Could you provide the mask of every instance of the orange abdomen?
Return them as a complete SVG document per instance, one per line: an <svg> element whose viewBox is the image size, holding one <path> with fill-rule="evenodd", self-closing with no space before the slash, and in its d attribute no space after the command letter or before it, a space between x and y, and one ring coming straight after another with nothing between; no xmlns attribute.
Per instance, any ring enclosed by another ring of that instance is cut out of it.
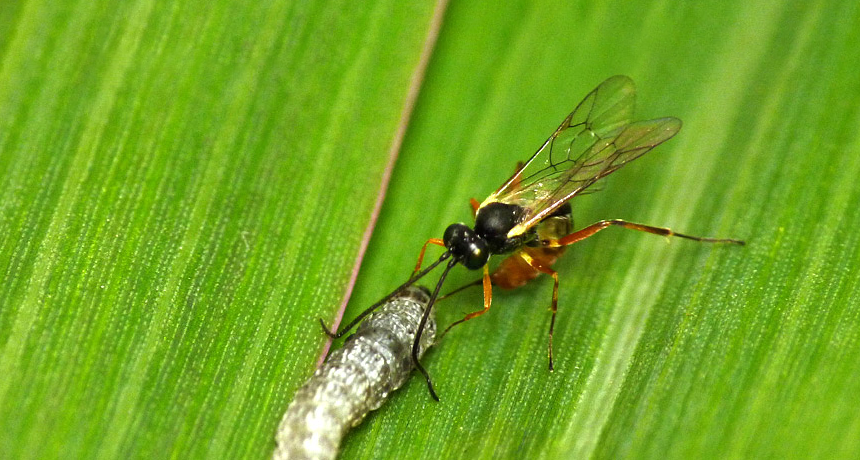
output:
<svg viewBox="0 0 860 460"><path fill-rule="evenodd" d="M492 284L505 289L513 289L524 286L525 284L534 279L541 273L526 262L520 255L520 251L517 252L504 259L491 275ZM565 251L564 247L556 248L528 248L521 250L527 252L531 257L543 265L548 267L554 264Z"/></svg>

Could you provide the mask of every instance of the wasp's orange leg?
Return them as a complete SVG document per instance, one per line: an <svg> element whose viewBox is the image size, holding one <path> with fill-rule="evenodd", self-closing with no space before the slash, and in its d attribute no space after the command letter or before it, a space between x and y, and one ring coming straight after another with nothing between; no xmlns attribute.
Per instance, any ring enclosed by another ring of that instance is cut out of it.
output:
<svg viewBox="0 0 860 460"><path fill-rule="evenodd" d="M492 300L492 286L489 274L488 265L484 265L482 280L483 284L484 304L483 309L468 314L463 318L449 325L442 334L439 339L440 341L451 328L457 325L486 313L490 308ZM473 283L463 287L468 287L477 283Z"/></svg>
<svg viewBox="0 0 860 460"><path fill-rule="evenodd" d="M509 188L513 191L514 190L518 190L521 180L521 176L517 176L511 183ZM524 162L520 161L518 161L515 169L514 174L516 174L523 168L524 164Z"/></svg>
<svg viewBox="0 0 860 460"><path fill-rule="evenodd" d="M470 198L470 205L472 209L473 218L475 218L478 211L481 203L474 198ZM511 189L515 191L518 187L521 180L521 177L516 177L511 184ZM518 160L514 174L520 171L523 167L524 163Z"/></svg>
<svg viewBox="0 0 860 460"><path fill-rule="evenodd" d="M597 222L559 239L552 239L543 241L541 246L548 247L558 247L573 244L585 239L610 226L619 226L623 228L645 232L668 237L673 236L701 242L712 243L724 243L744 245L744 241L733 239L729 239L693 236L676 232L668 228L639 224L618 219L606 220Z"/></svg>
<svg viewBox="0 0 860 460"><path fill-rule="evenodd" d="M435 238L431 238L426 241L422 247L419 256L415 269L410 277L410 279L413 277L420 271L428 244L432 244L444 247L444 243L442 239Z"/></svg>
<svg viewBox="0 0 860 460"><path fill-rule="evenodd" d="M520 171L523 167L525 162L521 161L517 161L515 170L515 174ZM517 177L513 183L511 184L514 185L515 190L518 186L521 180L521 177Z"/></svg>
<svg viewBox="0 0 860 460"><path fill-rule="evenodd" d="M475 218L478 210L480 207L480 203L474 198L470 198L470 207L472 208L472 212L473 218Z"/></svg>
<svg viewBox="0 0 860 460"><path fill-rule="evenodd" d="M519 254L530 266L536 270L549 275L553 277L554 282L551 306L552 315L549 332L548 356L549 358L549 370L553 372L553 342L554 326L557 312L558 296L559 282L558 273L542 262L537 258L530 255L528 249Z"/></svg>

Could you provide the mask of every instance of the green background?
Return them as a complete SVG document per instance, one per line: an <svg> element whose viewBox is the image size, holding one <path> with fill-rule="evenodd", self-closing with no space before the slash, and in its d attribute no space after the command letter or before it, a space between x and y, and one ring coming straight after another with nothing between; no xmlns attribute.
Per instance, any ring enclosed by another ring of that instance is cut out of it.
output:
<svg viewBox="0 0 860 460"><path fill-rule="evenodd" d="M607 179L605 190L573 201L576 226L607 218L621 218L698 234L746 239L746 248L704 245L613 228L577 245L555 266L561 275L555 373L547 373L545 349L551 281L545 277L517 291L496 291L492 312L455 329L424 359L443 401L433 403L419 377L345 439L344 458L620 458L855 458L860 455L860 275L860 83L860 6L854 2L560 2L450 3L345 317L349 319L405 279L424 240L439 236L450 222L470 220L468 197L485 198L541 143L585 94L610 75L627 74L639 85L639 118L673 115L685 121L680 135ZM31 0L0 5L0 451L8 458L92 457L263 458L272 454L276 425L295 390L310 375L326 342L315 318L334 319L345 292L381 187L392 144L436 4L392 2L129 2ZM481 305L477 289L439 304L442 325ZM452 271L450 287L473 280L475 273Z"/></svg>

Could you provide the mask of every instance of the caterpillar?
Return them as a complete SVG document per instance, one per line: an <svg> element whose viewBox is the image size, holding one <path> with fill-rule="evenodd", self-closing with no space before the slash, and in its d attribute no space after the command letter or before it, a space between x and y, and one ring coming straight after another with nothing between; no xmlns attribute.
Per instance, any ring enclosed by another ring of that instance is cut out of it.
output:
<svg viewBox="0 0 860 460"><path fill-rule="evenodd" d="M350 428L359 424L369 412L380 407L392 392L406 382L414 368L411 354L413 343L424 309L429 301L429 291L423 287L410 286L397 294L361 323L355 334L347 338L342 348L333 351L307 382L299 389L281 421L276 437L277 446L273 456L274 460L289 459L332 459L336 457L342 439ZM436 326L432 310L421 335L419 356L435 341Z"/></svg>

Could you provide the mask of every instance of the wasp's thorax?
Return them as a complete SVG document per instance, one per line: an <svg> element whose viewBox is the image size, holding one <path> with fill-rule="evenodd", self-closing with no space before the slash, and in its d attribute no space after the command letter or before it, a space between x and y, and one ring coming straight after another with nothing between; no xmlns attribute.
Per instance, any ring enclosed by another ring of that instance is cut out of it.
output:
<svg viewBox="0 0 860 460"><path fill-rule="evenodd" d="M526 239L525 234L510 238L506 235L518 222L523 212L520 206L496 202L488 204L480 209L476 216L476 223L473 230L463 223L456 223L449 226L444 233L443 240L446 247L455 259L469 269L479 269L485 265L492 254L500 254L509 252L521 247Z"/></svg>
<svg viewBox="0 0 860 460"><path fill-rule="evenodd" d="M482 207L476 214L475 233L485 240L490 251L494 254L500 254L507 253L522 247L528 235L519 235L512 237L507 237L510 230L519 223L524 213L524 209L518 205L495 202Z"/></svg>

